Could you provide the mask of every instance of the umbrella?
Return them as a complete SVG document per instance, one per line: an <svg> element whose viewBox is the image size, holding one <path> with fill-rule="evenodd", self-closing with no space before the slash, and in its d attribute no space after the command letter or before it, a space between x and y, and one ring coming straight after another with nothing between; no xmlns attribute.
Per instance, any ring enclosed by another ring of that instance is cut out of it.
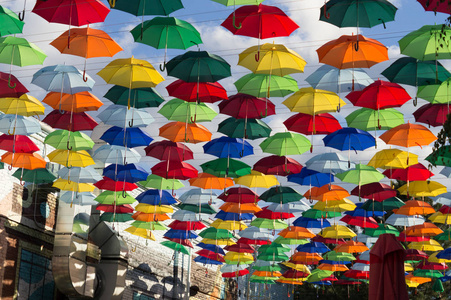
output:
<svg viewBox="0 0 451 300"><path fill-rule="evenodd" d="M189 250L182 245L178 243L176 243L172 241L164 241L159 244L162 244L164 246L174 250L175 251L180 252L187 255L191 255L190 254Z"/></svg>
<svg viewBox="0 0 451 300"><path fill-rule="evenodd" d="M110 145L103 145L96 150L95 150L92 157L96 160L100 161L106 164L111 163L116 164L121 162L128 163L138 163L141 158L140 154L135 150L126 148L122 146Z"/></svg>
<svg viewBox="0 0 451 300"><path fill-rule="evenodd" d="M334 132L330 134L323 138L324 145L328 147L334 148L342 151L345 150L355 150L353 151L363 150L375 146L375 139L372 135L365 131L358 129L349 127L345 127Z"/></svg>
<svg viewBox="0 0 451 300"><path fill-rule="evenodd" d="M133 183L127 182L116 181L104 176L103 179L95 183L94 186L100 189L114 191L131 191L137 188L137 185Z"/></svg>
<svg viewBox="0 0 451 300"><path fill-rule="evenodd" d="M254 154L253 153L253 147L246 141L240 138L221 137L210 141L203 146L204 153L216 156L220 158L239 158Z"/></svg>
<svg viewBox="0 0 451 300"><path fill-rule="evenodd" d="M131 148L142 146L148 146L153 140L148 133L144 132L139 128L132 127L127 129L117 126L113 126L103 133L103 135L99 138L111 145L123 146Z"/></svg>
<svg viewBox="0 0 451 300"><path fill-rule="evenodd" d="M353 231L347 227L343 225L333 225L324 229L318 234L325 238L333 238L337 239L342 238L351 238L357 235Z"/></svg>
<svg viewBox="0 0 451 300"><path fill-rule="evenodd" d="M70 204L72 203L78 205L96 205L99 203L93 200L97 197L95 195L89 192L77 193L66 191L62 191L60 194L59 199L64 202Z"/></svg>
<svg viewBox="0 0 451 300"><path fill-rule="evenodd" d="M194 167L189 164L185 162L175 161L163 161L151 167L152 174L158 175L167 179L179 179L184 180L198 176L198 171Z"/></svg>
<svg viewBox="0 0 451 300"><path fill-rule="evenodd" d="M344 212L342 211L353 211L356 209L356 205L351 201L345 198L339 200L321 201L316 203L313 207L313 209L317 209L321 211Z"/></svg>
<svg viewBox="0 0 451 300"><path fill-rule="evenodd" d="M322 173L303 167L300 173L288 175L287 179L288 179L289 182L293 182L297 183L301 185L313 186L320 187L326 184L330 183L334 181L334 176L330 174Z"/></svg>
<svg viewBox="0 0 451 300"><path fill-rule="evenodd" d="M155 89L151 87L130 89L119 85L116 85L108 90L108 92L103 96L116 104L126 106L128 105L129 99L131 99L131 106L135 108L157 107L165 101L161 96Z"/></svg>
<svg viewBox="0 0 451 300"><path fill-rule="evenodd" d="M308 169L323 173L330 173L330 177L334 172L334 174L343 172L353 167L354 164L348 165L348 161L344 157L337 153L332 152L328 153L319 154L313 157L306 161L305 165Z"/></svg>
<svg viewBox="0 0 451 300"><path fill-rule="evenodd" d="M389 185L377 182L374 182L362 185L355 188L351 191L351 195L358 196L362 198L369 199L380 202L391 197L395 197L397 195L396 190L392 189Z"/></svg>
<svg viewBox="0 0 451 300"><path fill-rule="evenodd" d="M272 156L265 157L261 159L254 164L253 169L267 175L274 175L287 176L290 174L294 174L299 173L302 169L302 165L293 159L285 156L272 155Z"/></svg>
<svg viewBox="0 0 451 300"><path fill-rule="evenodd" d="M394 235L390 234L385 234L380 236L378 240L370 252L370 275L371 279L369 287L369 299L408 299L407 289L406 288L404 274L404 265L405 251L401 244L396 239Z"/></svg>
<svg viewBox="0 0 451 300"><path fill-rule="evenodd" d="M295 190L293 188L285 186L276 186L278 187L273 187L269 189L260 195L260 200L264 200L266 202L279 203L281 204L297 202L303 198L303 196Z"/></svg>
<svg viewBox="0 0 451 300"><path fill-rule="evenodd" d="M315 269L307 278L307 282L315 283L324 279L332 275L333 273L333 271L323 270L319 269Z"/></svg>
<svg viewBox="0 0 451 300"><path fill-rule="evenodd" d="M265 137L269 137L272 129L264 122L260 120L256 119L237 119L230 117L218 124L218 131L230 137L235 138L244 138L252 140Z"/></svg>
<svg viewBox="0 0 451 300"><path fill-rule="evenodd" d="M124 181L128 182L133 183L146 180L149 174L146 170L138 165L132 163L124 165L116 164L112 164L108 166L103 169L103 176L104 176L116 181Z"/></svg>
<svg viewBox="0 0 451 300"><path fill-rule="evenodd" d="M18 15L9 9L5 7L0 6L0 22L2 23L2 27L0 30L0 36L8 35L12 34L21 33L24 25L23 21L19 19Z"/></svg>
<svg viewBox="0 0 451 300"><path fill-rule="evenodd" d="M174 179L167 179L154 174L150 174L145 181L141 181L140 184L147 188L164 189L174 189L172 190L178 189L184 187L184 185L180 180Z"/></svg>
<svg viewBox="0 0 451 300"><path fill-rule="evenodd" d="M361 164L356 164L354 168L344 172L334 175L341 180L345 182L353 183L354 184L363 185L374 182L378 182L384 178L384 174L382 174L373 167Z"/></svg>
<svg viewBox="0 0 451 300"><path fill-rule="evenodd" d="M426 11L432 11L436 13L437 12L450 13L450 8L448 3L446 3L439 1L433 1L417 0L423 7L425 10Z"/></svg>
<svg viewBox="0 0 451 300"><path fill-rule="evenodd" d="M32 83L42 88L47 91L57 92L69 94L73 94L92 90L95 82L91 77L85 74L73 66L67 65L55 65L42 68L33 74Z"/></svg>
<svg viewBox="0 0 451 300"><path fill-rule="evenodd" d="M9 37L0 37L0 63L20 66L20 67L24 66L42 64L46 57L47 57L42 50L32 43L29 43L26 39L22 38L7 36ZM10 81L9 85L12 86Z"/></svg>
<svg viewBox="0 0 451 300"><path fill-rule="evenodd" d="M289 111L305 113L312 115L329 112L333 112L339 110L341 106L347 105L336 93L324 90L320 90L309 87L305 87L307 88L302 88L282 102L286 106L291 110Z"/></svg>
<svg viewBox="0 0 451 300"><path fill-rule="evenodd" d="M348 241L343 244L336 246L334 249L335 252L357 253L361 253L366 251L370 249L361 242L357 242L352 240L349 241ZM354 264L353 269L356 269Z"/></svg>
<svg viewBox="0 0 451 300"><path fill-rule="evenodd" d="M401 169L387 170L383 172L384 175L391 179L393 179L405 181L423 181L428 180L431 176L435 175L427 169L423 164L419 163L418 164L412 165L404 169Z"/></svg>
<svg viewBox="0 0 451 300"><path fill-rule="evenodd" d="M137 202L153 205L169 205L177 203L177 202L172 195L168 192L163 190L149 189L139 194L136 198Z"/></svg>
<svg viewBox="0 0 451 300"><path fill-rule="evenodd" d="M361 108L354 111L345 117L349 128L351 127L363 130L387 130L402 124L404 124L404 118L403 114L393 108L389 108L380 110L375 110L367 108Z"/></svg>
<svg viewBox="0 0 451 300"><path fill-rule="evenodd" d="M89 150L93 148L94 144L91 138L87 135L81 132L72 132L65 130L55 130L47 135L45 138L44 143L49 145L57 149L78 151L79 150Z"/></svg>
<svg viewBox="0 0 451 300"><path fill-rule="evenodd" d="M440 83L433 83L419 87L417 93L417 97L421 98L433 104L449 104L450 100L450 81L451 80L447 79Z"/></svg>
<svg viewBox="0 0 451 300"><path fill-rule="evenodd" d="M104 124L121 127L146 127L155 120L146 110L133 108L127 109L127 107L119 105L110 105L97 116Z"/></svg>
<svg viewBox="0 0 451 300"><path fill-rule="evenodd" d="M98 110L103 104L96 96L89 92L85 91L72 94L67 94L59 92L52 92L48 93L42 101L50 106L55 109L72 112L78 113L80 112Z"/></svg>
<svg viewBox="0 0 451 300"><path fill-rule="evenodd" d="M156 158L160 160L188 160L193 159L193 152L185 144L166 140L154 142L149 145L145 148L146 156L150 156Z"/></svg>
<svg viewBox="0 0 451 300"><path fill-rule="evenodd" d="M68 130L73 132L76 131L93 130L98 124L92 117L84 112L76 113L64 110L62 114L59 110L54 110L46 116L42 121L47 124L54 128L63 129Z"/></svg>
<svg viewBox="0 0 451 300"><path fill-rule="evenodd" d="M234 184L231 178L225 177L218 177L214 175L207 173L200 173L197 177L191 178L189 180L191 186L196 186L205 189L224 189L228 187L233 186Z"/></svg>
<svg viewBox="0 0 451 300"><path fill-rule="evenodd" d="M212 134L207 128L202 125L195 123L187 123L176 121L178 122L171 122L164 125L159 129L159 134L160 136L168 139L173 142L179 142L196 143L210 141Z"/></svg>
<svg viewBox="0 0 451 300"><path fill-rule="evenodd" d="M225 221L234 221L247 220L251 220L254 216L253 214L249 213L238 213L226 212L222 210L220 210L214 217Z"/></svg>
<svg viewBox="0 0 451 300"><path fill-rule="evenodd" d="M430 103L422 106L416 110L413 114L416 122L428 124L429 128L431 126L435 127L439 126L443 126L446 121L448 113L451 113L451 110L448 104L434 104Z"/></svg>
<svg viewBox="0 0 451 300"><path fill-rule="evenodd" d="M265 98L257 98L257 97L241 93L238 93L221 102L219 106L220 113L228 115L237 119L258 119L266 117L275 114L275 105L269 100Z"/></svg>
<svg viewBox="0 0 451 300"><path fill-rule="evenodd" d="M26 94L24 94L18 98L2 98L2 101L0 103L0 111L6 114L18 115L27 116L39 115L43 115L45 108L40 101L33 97Z"/></svg>
<svg viewBox="0 0 451 300"><path fill-rule="evenodd" d="M412 242L409 244L408 245L408 249L414 249L422 251L439 251L443 250L443 247L436 241L432 239L429 239L431 240L416 242ZM440 254L439 257L440 259Z"/></svg>
<svg viewBox="0 0 451 300"><path fill-rule="evenodd" d="M168 101L162 106L158 112L169 120L173 121L177 121L189 123L200 122L209 122L213 120L217 115L215 111L205 103L189 102L179 99L175 98Z"/></svg>
<svg viewBox="0 0 451 300"><path fill-rule="evenodd" d="M378 228L365 228L364 233L369 236L374 237L379 237L380 235L387 234L387 233L392 234L396 236L399 236L400 232L394 227L388 224L378 224Z"/></svg>
<svg viewBox="0 0 451 300"><path fill-rule="evenodd" d="M67 180L71 180L80 183L93 183L98 181L102 179L102 177L92 166L88 166L83 168L79 167L73 167L69 168L65 167L58 170L58 175L59 177Z"/></svg>
<svg viewBox="0 0 451 300"><path fill-rule="evenodd" d="M378 151L371 159L367 165L377 168L389 169L390 168L401 168L403 169L409 166L414 165L418 163L418 155L398 149L383 149L385 150Z"/></svg>
<svg viewBox="0 0 451 300"><path fill-rule="evenodd" d="M32 170L46 167L46 163L44 159L40 155L36 153L17 153L5 152L1 157L1 161L8 164L12 167L22 168Z"/></svg>
<svg viewBox="0 0 451 300"><path fill-rule="evenodd" d="M426 215L430 214L435 213L435 209L429 204L427 202L416 200L409 200L405 202L405 205L400 208L392 211L397 214L408 215Z"/></svg>
<svg viewBox="0 0 451 300"><path fill-rule="evenodd" d="M265 139L260 145L263 152L275 154L280 156L293 155L299 155L309 150L311 146L310 141L302 135L297 133L285 132L279 132Z"/></svg>
<svg viewBox="0 0 451 300"><path fill-rule="evenodd" d="M420 216L413 216L399 215L395 213L391 215L385 220L385 223L390 225L397 226L405 226L403 227L416 225L424 223L425 221L424 217Z"/></svg>
<svg viewBox="0 0 451 300"><path fill-rule="evenodd" d="M405 235L408 236L430 237L443 233L443 231L435 225L433 223L425 222L422 224L410 226L405 229Z"/></svg>
<svg viewBox="0 0 451 300"><path fill-rule="evenodd" d="M305 79L313 88L318 89L330 91L338 94L342 92L357 90L361 90L365 87L372 83L373 81L362 68L355 68L351 70L343 69L344 70L328 65L322 65L312 73Z"/></svg>
<svg viewBox="0 0 451 300"><path fill-rule="evenodd" d="M437 196L447 192L447 188L443 185L437 182L428 180L426 181L413 181L398 188L398 191L403 195L410 195L414 197L422 197Z"/></svg>
<svg viewBox="0 0 451 300"><path fill-rule="evenodd" d="M169 95L186 101L193 102L205 102L212 103L223 100L227 99L227 92L221 84L217 82L186 82L180 79L173 82L166 87Z"/></svg>
<svg viewBox="0 0 451 300"><path fill-rule="evenodd" d="M251 95L257 97L284 97L292 93L297 91L299 89L296 80L289 75L284 76L280 76L264 74L260 74L248 73L233 83L240 94L241 93Z"/></svg>
<svg viewBox="0 0 451 300"><path fill-rule="evenodd" d="M2 134L0 137L0 149L10 152L19 153L31 153L41 150L37 146L31 139L24 135L12 135Z"/></svg>
<svg viewBox="0 0 451 300"><path fill-rule="evenodd" d="M19 169L15 171L12 175L21 181L30 182L34 184L46 184L51 183L56 180L57 177L50 171L48 169L44 168L39 168L31 170L25 169Z"/></svg>
<svg viewBox="0 0 451 300"><path fill-rule="evenodd" d="M318 48L317 51L320 62L333 66L340 69L355 68L368 68L383 61L388 60L387 48L381 43L373 39L367 38L362 35L344 35L339 38L331 41Z"/></svg>
<svg viewBox="0 0 451 300"><path fill-rule="evenodd" d="M0 72L0 90L1 88L0 96L1 98L10 97L18 98L24 94L29 92L27 88L14 76L13 75L2 72Z"/></svg>
<svg viewBox="0 0 451 300"><path fill-rule="evenodd" d="M388 144L396 145L406 147L419 146L428 145L438 138L432 133L427 128L422 125L416 124L411 124L409 121L407 124L403 124L393 128L387 131L379 137Z"/></svg>
<svg viewBox="0 0 451 300"><path fill-rule="evenodd" d="M226 202L243 203L255 203L259 201L260 200L258 195L253 191L247 188L243 187L232 187L225 192L218 196L218 198Z"/></svg>
<svg viewBox="0 0 451 300"><path fill-rule="evenodd" d="M215 176L222 177L238 177L250 174L251 172L251 167L241 161L228 158L220 158L201 164L201 169L202 167L203 172L211 174Z"/></svg>
<svg viewBox="0 0 451 300"><path fill-rule="evenodd" d="M129 13L136 16L153 15L168 15L173 12L183 8L181 1L177 0L162 1L158 0L152 1L135 1L131 3L126 2L122 1L111 1L110 4L112 8Z"/></svg>
<svg viewBox="0 0 451 300"><path fill-rule="evenodd" d="M252 170L250 174L239 177L235 179L234 178L235 184L242 185L249 187L256 187L269 188L271 187L279 184L275 176L271 175L266 175L261 173L257 171Z"/></svg>
<svg viewBox="0 0 451 300"><path fill-rule="evenodd" d="M342 128L337 119L331 115L327 113L323 113L314 115L303 113L299 113L294 115L287 119L283 122L288 130L300 133L307 135L316 134L328 134L333 132Z"/></svg>

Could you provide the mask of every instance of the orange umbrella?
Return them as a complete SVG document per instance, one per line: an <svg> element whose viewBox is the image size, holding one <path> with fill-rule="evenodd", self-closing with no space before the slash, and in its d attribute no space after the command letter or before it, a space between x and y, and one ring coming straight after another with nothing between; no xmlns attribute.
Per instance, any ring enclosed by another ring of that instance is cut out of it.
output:
<svg viewBox="0 0 451 300"><path fill-rule="evenodd" d="M257 204L251 203L245 203L241 204L237 203L227 202L220 207L220 209L226 212L239 213L255 213L261 211L261 209Z"/></svg>
<svg viewBox="0 0 451 300"><path fill-rule="evenodd" d="M170 219L170 217L166 214L153 214L136 211L132 216L132 218L138 221L150 222L159 221L164 221Z"/></svg>
<svg viewBox="0 0 451 300"><path fill-rule="evenodd" d="M196 143L210 141L212 134L207 128L202 125L195 123L187 123L176 121L178 122L171 122L166 124L160 128L159 133L160 136L168 139L174 142L179 142Z"/></svg>
<svg viewBox="0 0 451 300"><path fill-rule="evenodd" d="M394 209L393 211L395 214L408 215L425 215L435 213L435 209L429 204L423 201L417 200L410 200L405 202L405 205L398 209Z"/></svg>
<svg viewBox="0 0 451 300"><path fill-rule="evenodd" d="M308 265L317 264L318 264L320 260L323 260L323 257L317 253L298 252L291 256L290 262L291 261L292 261L296 263L300 263Z"/></svg>
<svg viewBox="0 0 451 300"><path fill-rule="evenodd" d="M435 141L437 138L429 129L422 125L418 124L412 124L409 122L406 124L402 124L395 127L387 131L379 137L387 144L396 145L406 147L419 146L428 145Z"/></svg>
<svg viewBox="0 0 451 300"><path fill-rule="evenodd" d="M349 269L346 265L342 264L332 264L322 263L316 268L323 270L331 271L335 272L336 271L340 272L349 270Z"/></svg>
<svg viewBox="0 0 451 300"><path fill-rule="evenodd" d="M426 222L420 225L418 225L410 226L406 228L405 233L408 236L420 236L422 237L429 236L429 237L438 235L439 234L443 233L443 231L434 224L432 223Z"/></svg>
<svg viewBox="0 0 451 300"><path fill-rule="evenodd" d="M368 68L380 62L388 60L388 49L381 43L376 40L364 37L363 35L344 35L339 38L331 41L325 44L316 50L319 58L320 62L333 66L340 69L353 68Z"/></svg>
<svg viewBox="0 0 451 300"><path fill-rule="evenodd" d="M22 168L30 170L41 168L46 168L46 162L39 154L35 153L17 153L7 152L1 156L1 161L7 164L11 165L11 169L13 167Z"/></svg>
<svg viewBox="0 0 451 300"><path fill-rule="evenodd" d="M208 173L199 173L197 177L189 179L190 185L193 186L199 187L203 189L216 189L220 190L234 185L234 183L232 179L227 177L225 178L223 177L219 177L212 175Z"/></svg>
<svg viewBox="0 0 451 300"><path fill-rule="evenodd" d="M257 270L253 272L252 275L262 277L279 277L283 274L277 271L259 271Z"/></svg>
<svg viewBox="0 0 451 300"><path fill-rule="evenodd" d="M49 92L46 96L42 101L50 106L54 109L69 111L77 113L87 111L95 111L99 109L103 104L96 96L89 92L88 91L72 94L68 94L56 92Z"/></svg>
<svg viewBox="0 0 451 300"><path fill-rule="evenodd" d="M297 239L312 238L317 235L315 234L307 228L294 226L290 226L280 231L279 235L285 238L292 239Z"/></svg>
<svg viewBox="0 0 451 300"><path fill-rule="evenodd" d="M282 283L298 285L303 285L303 281L302 283L301 279L285 278L283 276L277 280L275 281Z"/></svg>
<svg viewBox="0 0 451 300"><path fill-rule="evenodd" d="M358 242L351 240L349 241L348 241L343 244L341 244L334 248L334 251L337 252L356 253L361 253L365 251L369 250L369 248L361 242Z"/></svg>
<svg viewBox="0 0 451 300"><path fill-rule="evenodd" d="M317 188L318 187L313 187L302 196L307 197L305 198L321 201L335 201L343 199L350 196L349 192L343 188L337 185L332 185L326 184L321 187Z"/></svg>
<svg viewBox="0 0 451 300"><path fill-rule="evenodd" d="M409 274L405 276L406 281L413 281L418 283L421 284L432 281L432 278L421 277L415 276L413 274Z"/></svg>

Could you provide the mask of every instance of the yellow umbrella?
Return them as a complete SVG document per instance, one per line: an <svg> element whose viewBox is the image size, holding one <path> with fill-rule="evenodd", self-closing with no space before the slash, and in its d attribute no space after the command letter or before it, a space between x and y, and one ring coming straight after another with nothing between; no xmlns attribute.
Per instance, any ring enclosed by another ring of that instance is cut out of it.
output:
<svg viewBox="0 0 451 300"><path fill-rule="evenodd" d="M418 164L418 155L397 149L383 149L385 150L378 151L371 159L367 165L376 168L388 169L392 168L394 169L399 168L404 169L408 167L413 165Z"/></svg>
<svg viewBox="0 0 451 300"><path fill-rule="evenodd" d="M294 73L302 73L307 62L297 53L281 44L276 44L266 43L260 46L253 46L243 51L239 56L239 60L238 64L248 69L257 74L268 74L272 75L283 76Z"/></svg>
<svg viewBox="0 0 451 300"><path fill-rule="evenodd" d="M356 235L352 230L347 227L343 225L333 225L324 229L318 234L325 238L337 238L335 239L342 238L351 238L356 236Z"/></svg>
<svg viewBox="0 0 451 300"><path fill-rule="evenodd" d="M72 151L60 149L56 149L47 155L50 161L56 163L60 164L67 167L84 167L96 164L92 158L87 151L83 150L76 151Z"/></svg>
<svg viewBox="0 0 451 300"><path fill-rule="evenodd" d="M408 287L415 288L419 286L420 284L419 282L406 279L406 284Z"/></svg>
<svg viewBox="0 0 451 300"><path fill-rule="evenodd" d="M219 245L230 245L237 244L231 239L217 239L219 240L205 238L200 241L206 244Z"/></svg>
<svg viewBox="0 0 451 300"><path fill-rule="evenodd" d="M451 214L444 214L439 211L435 213L428 217L428 221L429 220L434 223L447 224L451 224Z"/></svg>
<svg viewBox="0 0 451 300"><path fill-rule="evenodd" d="M311 274L310 270L306 265L299 263L297 264L293 262L288 261L281 263L289 268L297 270L295 271L300 271L309 274Z"/></svg>
<svg viewBox="0 0 451 300"><path fill-rule="evenodd" d="M404 263L404 270L407 272L414 271L414 269L411 263Z"/></svg>
<svg viewBox="0 0 451 300"><path fill-rule="evenodd" d="M243 185L251 188L254 187L269 188L273 186L280 184L274 175L266 175L260 172L253 170L252 169L251 174L250 174L239 177L234 179L236 185Z"/></svg>
<svg viewBox="0 0 451 300"><path fill-rule="evenodd" d="M308 278L286 278L282 276L278 278L280 279L275 280L277 281L277 282L290 284L301 285L303 284L303 280L304 281Z"/></svg>
<svg viewBox="0 0 451 300"><path fill-rule="evenodd" d="M71 191L80 192L90 192L94 191L95 187L93 184L89 183L79 183L60 178L58 178L53 184L52 186L57 188L61 190Z"/></svg>
<svg viewBox="0 0 451 300"><path fill-rule="evenodd" d="M325 90L315 89L311 87L302 88L286 99L282 103L286 106L293 112L298 112L308 114L314 116L317 114L329 112L334 112L340 109L340 107L346 105L346 104L336 93Z"/></svg>
<svg viewBox="0 0 451 300"><path fill-rule="evenodd" d="M242 263L249 264L253 263L254 261L253 255L250 253L243 253L231 251L230 251L225 254L224 259L233 262L238 262Z"/></svg>
<svg viewBox="0 0 451 300"><path fill-rule="evenodd" d="M160 214L171 213L173 212L173 208L171 206L165 205L151 205L143 203L139 203L135 208L136 211L145 212L143 213Z"/></svg>
<svg viewBox="0 0 451 300"><path fill-rule="evenodd" d="M348 211L352 211L356 209L356 205L350 200L346 198L344 198L340 200L322 201L317 202L313 207L313 209L330 212L332 211L339 212Z"/></svg>
<svg viewBox="0 0 451 300"><path fill-rule="evenodd" d="M422 251L440 251L444 249L438 242L432 239L431 239L427 241L416 242L412 242L407 245L408 249L414 249Z"/></svg>
<svg viewBox="0 0 451 300"><path fill-rule="evenodd" d="M155 241L156 240L154 235L153 234L149 229L139 228L132 226L126 229L125 230L125 231L138 236Z"/></svg>
<svg viewBox="0 0 451 300"><path fill-rule="evenodd" d="M414 197L434 197L447 192L447 188L443 185L437 182L427 180L429 181L411 181L408 186L408 183L398 188L398 191L403 195L410 195Z"/></svg>
<svg viewBox="0 0 451 300"><path fill-rule="evenodd" d="M18 98L0 98L0 110L6 114L16 114L24 116L44 115L45 108L40 101L33 97L24 93L23 95Z"/></svg>
<svg viewBox="0 0 451 300"><path fill-rule="evenodd" d="M217 219L212 223L209 225L217 229L235 230L239 230L239 231L243 230L247 228L247 225L242 221L238 221L230 220L226 221L219 219Z"/></svg>

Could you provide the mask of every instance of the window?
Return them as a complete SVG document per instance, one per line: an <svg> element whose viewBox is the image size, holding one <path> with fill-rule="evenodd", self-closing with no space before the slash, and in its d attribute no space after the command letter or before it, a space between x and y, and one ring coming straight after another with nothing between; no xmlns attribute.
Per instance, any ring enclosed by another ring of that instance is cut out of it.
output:
<svg viewBox="0 0 451 300"><path fill-rule="evenodd" d="M134 291L133 294L133 300L155 300L155 298L151 296L144 294L143 294L140 292L138 292Z"/></svg>

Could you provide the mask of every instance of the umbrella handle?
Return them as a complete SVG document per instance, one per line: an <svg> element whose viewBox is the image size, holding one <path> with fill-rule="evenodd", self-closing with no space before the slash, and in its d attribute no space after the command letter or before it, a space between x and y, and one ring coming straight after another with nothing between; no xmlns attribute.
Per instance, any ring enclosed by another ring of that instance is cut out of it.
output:
<svg viewBox="0 0 451 300"><path fill-rule="evenodd" d="M234 12L233 14L232 20L233 26L235 29L241 29L242 27L242 23L240 22L238 26L234 23L236 23L236 17Z"/></svg>
<svg viewBox="0 0 451 300"><path fill-rule="evenodd" d="M137 248L136 244L135 247L131 249L132 252L136 252L136 246Z"/></svg>
<svg viewBox="0 0 451 300"><path fill-rule="evenodd" d="M197 115L195 115L193 120L193 117L190 117L191 122L194 123L195 123L197 119Z"/></svg>
<svg viewBox="0 0 451 300"><path fill-rule="evenodd" d="M122 192L122 197L125 198L126 198L127 194L126 196L126 193L124 189Z"/></svg>
<svg viewBox="0 0 451 300"><path fill-rule="evenodd" d="M341 104L339 101L339 103L336 110L338 113L341 111Z"/></svg>
<svg viewBox="0 0 451 300"><path fill-rule="evenodd" d="M10 172L13 168L13 166L11 165L10 166L9 164L8 169Z"/></svg>
<svg viewBox="0 0 451 300"><path fill-rule="evenodd" d="M172 189L172 193L171 193L174 198L176 196L176 192L175 194L174 189Z"/></svg>
<svg viewBox="0 0 451 300"><path fill-rule="evenodd" d="M25 16L25 8L23 11L18 13L18 17L20 21L23 21Z"/></svg>
<svg viewBox="0 0 451 300"><path fill-rule="evenodd" d="M132 120L128 122L129 126L129 127L133 127L134 123L134 122L133 118Z"/></svg>
<svg viewBox="0 0 451 300"><path fill-rule="evenodd" d="M67 142L67 150L69 150L69 151L73 149L72 145L71 147L70 144L69 139Z"/></svg>
<svg viewBox="0 0 451 300"><path fill-rule="evenodd" d="M25 186L25 184L26 182L21 180L20 183L21 186Z"/></svg>
<svg viewBox="0 0 451 300"><path fill-rule="evenodd" d="M11 132L8 128L8 134L10 135L14 135L15 133L16 128L14 126L12 133Z"/></svg>
<svg viewBox="0 0 451 300"><path fill-rule="evenodd" d="M159 69L160 67L160 71L164 72L166 69L166 62L162 63L164 64L160 64Z"/></svg>
<svg viewBox="0 0 451 300"><path fill-rule="evenodd" d="M377 19L382 22L384 29L386 29L386 25L383 19L379 18Z"/></svg>
<svg viewBox="0 0 451 300"><path fill-rule="evenodd" d="M378 125L377 126L380 131L382 127L380 123L380 119L378 119Z"/></svg>
<svg viewBox="0 0 451 300"><path fill-rule="evenodd" d="M359 42L358 39L354 45L354 48L357 53L359 50Z"/></svg>
<svg viewBox="0 0 451 300"><path fill-rule="evenodd" d="M8 81L8 86L10 89L14 89L17 85L15 82L14 85L11 85L11 76L9 76Z"/></svg>
<svg viewBox="0 0 451 300"><path fill-rule="evenodd" d="M415 108L416 107L418 103L418 100L416 96L413 100L413 104Z"/></svg>
<svg viewBox="0 0 451 300"><path fill-rule="evenodd" d="M86 74L86 70L84 70L83 73L83 81L86 82L88 81L88 78Z"/></svg>
<svg viewBox="0 0 451 300"><path fill-rule="evenodd" d="M259 62L260 58L260 51L256 51L258 52L255 54L255 61L258 62Z"/></svg>
<svg viewBox="0 0 451 300"><path fill-rule="evenodd" d="M244 155L244 149L239 152L240 157L243 157Z"/></svg>
<svg viewBox="0 0 451 300"><path fill-rule="evenodd" d="M324 5L323 14L326 19L330 19L330 13L327 12L327 9L326 4Z"/></svg>
<svg viewBox="0 0 451 300"><path fill-rule="evenodd" d="M310 149L310 153L314 152L313 151L313 145L311 145Z"/></svg>
<svg viewBox="0 0 451 300"><path fill-rule="evenodd" d="M110 7L113 8L115 7L116 1L117 0L109 0Z"/></svg>

